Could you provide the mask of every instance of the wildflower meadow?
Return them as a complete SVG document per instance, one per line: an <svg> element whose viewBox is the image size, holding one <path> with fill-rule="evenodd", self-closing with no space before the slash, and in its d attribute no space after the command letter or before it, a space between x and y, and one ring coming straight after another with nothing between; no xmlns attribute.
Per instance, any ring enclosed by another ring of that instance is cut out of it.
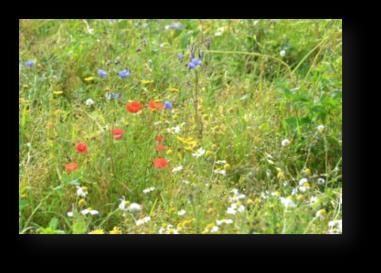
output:
<svg viewBox="0 0 381 273"><path fill-rule="evenodd" d="M19 234L334 234L342 234L342 20L316 19L282 20L268 19L113 19L25 20L19 21Z"/></svg>

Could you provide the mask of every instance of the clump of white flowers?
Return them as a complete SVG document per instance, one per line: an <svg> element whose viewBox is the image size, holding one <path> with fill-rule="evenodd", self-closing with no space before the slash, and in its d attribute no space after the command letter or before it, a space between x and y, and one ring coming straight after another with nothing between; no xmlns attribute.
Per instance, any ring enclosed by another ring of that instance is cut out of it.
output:
<svg viewBox="0 0 381 273"><path fill-rule="evenodd" d="M226 170L224 169L220 170L222 169L217 169L212 171L214 172L212 173L219 174L220 174L224 176L226 175Z"/></svg>
<svg viewBox="0 0 381 273"><path fill-rule="evenodd" d="M296 205L293 200L289 197L285 198L284 197L280 197L280 200L284 207L285 206L287 208L295 208L296 206Z"/></svg>
<svg viewBox="0 0 381 273"><path fill-rule="evenodd" d="M176 215L180 216L184 216L186 213L187 212L183 209L182 209L176 213L178 214Z"/></svg>
<svg viewBox="0 0 381 273"><path fill-rule="evenodd" d="M222 36L223 32L224 34L225 28L224 27L220 27L220 29L219 27L215 33L215 36L219 37L217 36Z"/></svg>
<svg viewBox="0 0 381 273"><path fill-rule="evenodd" d="M167 128L167 132L172 134L176 134L180 133L181 129L180 126L174 126L176 127Z"/></svg>
<svg viewBox="0 0 381 273"><path fill-rule="evenodd" d="M162 226L159 230L159 234L179 234L177 229L176 228L175 229L173 225L169 224L167 226L163 227Z"/></svg>
<svg viewBox="0 0 381 273"><path fill-rule="evenodd" d="M144 188L143 193L145 193L146 194L155 190L155 187L150 187L145 189Z"/></svg>
<svg viewBox="0 0 381 273"><path fill-rule="evenodd" d="M178 166L173 168L172 171L174 173L175 173L179 172L183 170L183 166L181 165Z"/></svg>
<svg viewBox="0 0 381 273"><path fill-rule="evenodd" d="M328 229L329 227L328 233L331 234L335 234L342 233L342 220L333 220L328 223Z"/></svg>
<svg viewBox="0 0 381 273"><path fill-rule="evenodd" d="M196 158L198 158L204 155L206 151L201 147L197 150L195 151L197 152L192 153L192 156Z"/></svg>
<svg viewBox="0 0 381 273"><path fill-rule="evenodd" d="M229 197L230 206L227 208L226 213L229 214L234 215L238 212L242 212L245 211L245 206L242 205L240 201L241 200L246 198L246 195L239 193L238 189L234 188L231 192L233 195Z"/></svg>
<svg viewBox="0 0 381 273"><path fill-rule="evenodd" d="M85 215L89 214L94 215L96 215L100 213L96 210L90 209L92 208L88 208L83 210L82 209L81 214Z"/></svg>
<svg viewBox="0 0 381 273"><path fill-rule="evenodd" d="M137 226L138 226L142 225L151 221L151 217L147 216L146 217L136 220L136 222L135 222Z"/></svg>
<svg viewBox="0 0 381 273"><path fill-rule="evenodd" d="M231 219L223 219L219 220L216 220L217 227L218 226L219 226L223 224L232 224L233 222L233 220Z"/></svg>

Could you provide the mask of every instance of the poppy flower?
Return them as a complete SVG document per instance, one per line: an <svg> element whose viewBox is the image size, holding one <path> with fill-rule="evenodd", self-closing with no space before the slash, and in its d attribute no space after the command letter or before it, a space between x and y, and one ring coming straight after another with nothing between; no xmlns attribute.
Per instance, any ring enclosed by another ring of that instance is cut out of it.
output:
<svg viewBox="0 0 381 273"><path fill-rule="evenodd" d="M124 130L120 129L121 128L117 128L112 130L112 134L114 139L121 139L124 133Z"/></svg>
<svg viewBox="0 0 381 273"><path fill-rule="evenodd" d="M76 146L76 151L79 153L86 153L88 150L87 145L84 143L77 143Z"/></svg>
<svg viewBox="0 0 381 273"><path fill-rule="evenodd" d="M151 110L162 110L164 107L163 103L157 102L153 100L151 100L148 105Z"/></svg>
<svg viewBox="0 0 381 273"><path fill-rule="evenodd" d="M126 105L126 108L128 112L135 113L141 110L142 108L142 104L138 103L140 102L134 101L132 101Z"/></svg>
<svg viewBox="0 0 381 273"><path fill-rule="evenodd" d="M162 143L164 141L164 137L161 135L157 135L155 139L157 142Z"/></svg>
<svg viewBox="0 0 381 273"><path fill-rule="evenodd" d="M160 169L162 169L168 167L168 161L164 158L156 158L153 162L155 168Z"/></svg>
<svg viewBox="0 0 381 273"><path fill-rule="evenodd" d="M78 164L74 162L70 163L69 163L65 165L65 168L68 173L72 172L76 170L78 166Z"/></svg>
<svg viewBox="0 0 381 273"><path fill-rule="evenodd" d="M161 144L160 144L156 146L156 151L161 152L161 151L165 151L167 148L168 147Z"/></svg>

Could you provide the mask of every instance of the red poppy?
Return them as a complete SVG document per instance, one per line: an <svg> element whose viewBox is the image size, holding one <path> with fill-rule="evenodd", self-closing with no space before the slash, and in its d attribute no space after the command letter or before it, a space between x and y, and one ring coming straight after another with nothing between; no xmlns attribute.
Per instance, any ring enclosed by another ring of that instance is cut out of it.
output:
<svg viewBox="0 0 381 273"><path fill-rule="evenodd" d="M153 100L151 100L148 105L151 110L162 110L164 108L164 104L160 102L156 102Z"/></svg>
<svg viewBox="0 0 381 273"><path fill-rule="evenodd" d="M69 163L65 165L65 168L68 173L69 173L77 169L78 165L77 163L73 162L71 163Z"/></svg>
<svg viewBox="0 0 381 273"><path fill-rule="evenodd" d="M167 160L164 158L157 158L155 159L154 159L153 163L155 168L160 169L162 169L168 167L168 163L169 164Z"/></svg>
<svg viewBox="0 0 381 273"><path fill-rule="evenodd" d="M156 151L161 152L161 151L165 151L167 148L168 147L161 144L160 144L156 146Z"/></svg>
<svg viewBox="0 0 381 273"><path fill-rule="evenodd" d="M112 134L114 139L121 139L124 133L124 130L123 130L119 128L116 128L112 130Z"/></svg>
<svg viewBox="0 0 381 273"><path fill-rule="evenodd" d="M127 103L126 108L128 112L135 113L141 110L142 108L142 104L136 101L132 101L129 103Z"/></svg>
<svg viewBox="0 0 381 273"><path fill-rule="evenodd" d="M164 137L161 135L157 135L155 139L157 142L162 143L164 141Z"/></svg>
<svg viewBox="0 0 381 273"><path fill-rule="evenodd" d="M77 143L76 146L76 151L79 153L86 153L88 150L87 145L84 143Z"/></svg>

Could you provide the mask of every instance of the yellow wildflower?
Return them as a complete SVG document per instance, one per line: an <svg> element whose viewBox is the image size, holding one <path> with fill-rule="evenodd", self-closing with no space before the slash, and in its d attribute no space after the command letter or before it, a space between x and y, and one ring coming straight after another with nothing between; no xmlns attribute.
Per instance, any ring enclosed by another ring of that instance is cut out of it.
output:
<svg viewBox="0 0 381 273"><path fill-rule="evenodd" d="M95 230L94 230L88 233L89 234L104 234L104 233L103 229L97 229Z"/></svg>
<svg viewBox="0 0 381 273"><path fill-rule="evenodd" d="M173 207L171 207L168 211L168 213L175 213L173 212L177 211L177 209Z"/></svg>
<svg viewBox="0 0 381 273"><path fill-rule="evenodd" d="M193 150L197 145L197 141L195 140L191 137L184 137L176 136L177 140L178 140L185 145L187 150Z"/></svg>
<svg viewBox="0 0 381 273"><path fill-rule="evenodd" d="M308 176L312 175L311 174L311 170L308 168L307 168L303 170L303 173Z"/></svg>
<svg viewBox="0 0 381 273"><path fill-rule="evenodd" d="M120 228L116 226L114 226L114 227L110 232L110 234L122 234L122 232Z"/></svg>
<svg viewBox="0 0 381 273"><path fill-rule="evenodd" d="M168 91L173 92L179 92L179 89L171 87L167 89Z"/></svg>
<svg viewBox="0 0 381 273"><path fill-rule="evenodd" d="M228 163L227 163L222 167L226 170L227 170L231 169L231 165Z"/></svg>
<svg viewBox="0 0 381 273"><path fill-rule="evenodd" d="M250 199L247 199L246 204L249 205L254 205L255 203L252 199L248 198Z"/></svg>
<svg viewBox="0 0 381 273"><path fill-rule="evenodd" d="M85 199L81 198L78 203L78 204L80 207L84 207L87 203Z"/></svg>
<svg viewBox="0 0 381 273"><path fill-rule="evenodd" d="M53 91L54 96L55 95L59 95L63 94L63 91Z"/></svg>
<svg viewBox="0 0 381 273"><path fill-rule="evenodd" d="M148 84L155 82L152 80L141 80L141 83L145 85Z"/></svg>
<svg viewBox="0 0 381 273"><path fill-rule="evenodd" d="M296 196L296 199L301 202L305 200L305 199L304 195L299 194L299 195Z"/></svg>
<svg viewBox="0 0 381 273"><path fill-rule="evenodd" d="M90 76L83 79L85 80L83 81L90 82L94 80L94 77L93 76Z"/></svg>

